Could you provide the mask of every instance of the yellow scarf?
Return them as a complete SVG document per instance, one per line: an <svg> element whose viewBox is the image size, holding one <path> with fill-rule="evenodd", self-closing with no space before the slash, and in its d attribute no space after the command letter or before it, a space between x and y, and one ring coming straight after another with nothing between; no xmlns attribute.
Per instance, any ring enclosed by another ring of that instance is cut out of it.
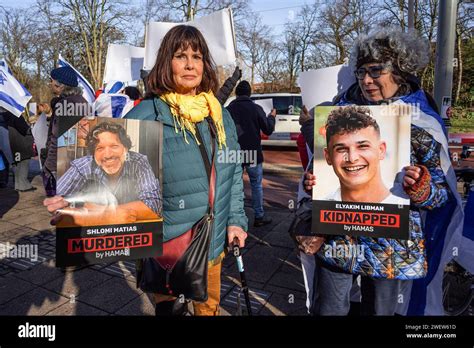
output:
<svg viewBox="0 0 474 348"><path fill-rule="evenodd" d="M171 112L173 116L175 129L178 134L177 124L178 124L181 132L183 133L186 143L189 143L186 137L186 130L190 131L199 145L199 141L196 137L196 123L203 121L205 117L210 116L214 122L216 127L218 144L221 150L222 145L226 146L226 137L224 128L222 114L222 108L219 102L215 97L212 92L206 93L203 92L195 96L188 96L170 92L160 96L161 99L167 103L170 107Z"/></svg>

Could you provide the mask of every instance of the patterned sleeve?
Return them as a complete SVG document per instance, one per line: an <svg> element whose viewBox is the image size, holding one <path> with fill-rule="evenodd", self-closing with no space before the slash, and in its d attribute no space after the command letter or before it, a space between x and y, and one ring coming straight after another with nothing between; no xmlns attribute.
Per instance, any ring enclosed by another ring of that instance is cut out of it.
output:
<svg viewBox="0 0 474 348"><path fill-rule="evenodd" d="M443 171L441 167L440 156L441 145L426 131L419 127L412 125L411 154L411 160L412 164L417 164L424 165L428 169L431 176L430 187L430 193L428 197L424 202L418 203L411 203L420 208L431 209L443 206L448 200L451 193Z"/></svg>
<svg viewBox="0 0 474 348"><path fill-rule="evenodd" d="M83 175L80 171L75 162L73 161L70 168L61 176L57 182L57 194L63 196L69 196L80 191L85 183L87 178Z"/></svg>
<svg viewBox="0 0 474 348"><path fill-rule="evenodd" d="M138 194L139 199L143 202L158 215L162 215L162 202L159 181L156 177L150 165L146 156L143 156L138 162L138 171L138 178L137 182L139 191Z"/></svg>

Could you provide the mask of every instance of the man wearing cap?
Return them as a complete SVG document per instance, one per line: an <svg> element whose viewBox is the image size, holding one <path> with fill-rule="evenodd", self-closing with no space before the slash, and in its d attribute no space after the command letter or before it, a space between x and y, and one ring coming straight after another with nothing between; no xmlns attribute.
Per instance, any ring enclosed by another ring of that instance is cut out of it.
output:
<svg viewBox="0 0 474 348"><path fill-rule="evenodd" d="M260 132L270 136L273 133L275 126L276 109L272 109L271 113L267 117L261 106L257 105L250 99L251 89L249 82L243 80L236 87L236 98L227 108L231 115L235 123L238 137L238 141L242 150L246 152L256 152L256 156L245 156L248 158L256 158L256 163L242 163L250 179L252 194L252 204L255 214L254 223L254 227L259 227L271 223L272 219L264 216L263 201L263 189L262 185L263 173L262 165L263 161Z"/></svg>
<svg viewBox="0 0 474 348"><path fill-rule="evenodd" d="M90 110L88 102L82 96L82 88L78 87L78 80L76 72L69 66L52 69L50 76L50 87L54 96L51 102L51 106L52 114L48 130L48 138L46 146L46 156L43 168L43 182L47 197L55 196L56 186L57 156L57 139L59 135L58 120L58 116L90 116ZM71 120L71 125L77 121Z"/></svg>

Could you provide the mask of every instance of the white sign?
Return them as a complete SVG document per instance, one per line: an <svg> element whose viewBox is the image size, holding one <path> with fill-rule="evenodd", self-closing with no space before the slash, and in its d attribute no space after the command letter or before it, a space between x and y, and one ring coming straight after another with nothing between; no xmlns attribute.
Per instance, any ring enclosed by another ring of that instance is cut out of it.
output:
<svg viewBox="0 0 474 348"><path fill-rule="evenodd" d="M157 53L163 38L168 31L175 26L182 24L190 25L194 26L200 30L204 37L214 60L217 65L222 65L235 64L236 57L235 50L234 34L232 16L230 9L223 9L207 16L201 17L189 22L181 23L159 22L149 22L147 28L145 42L145 57L144 70L151 70L155 64Z"/></svg>
<svg viewBox="0 0 474 348"><path fill-rule="evenodd" d="M35 142L38 154L40 154L42 149L46 147L47 140L48 134L48 130L47 119L45 113L42 113L39 117L37 121L34 125L31 131ZM41 161L40 156L38 156L39 162L41 168Z"/></svg>
<svg viewBox="0 0 474 348"><path fill-rule="evenodd" d="M347 65L338 65L331 67L301 72L298 80L301 91L303 103L307 108L309 110L322 103L331 103L333 98L348 89L352 84L356 82L355 77L353 73Z"/></svg>
<svg viewBox="0 0 474 348"><path fill-rule="evenodd" d="M262 99L254 100L254 102L262 107L266 115L268 116L273 108L273 99L271 98L267 98L269 99Z"/></svg>
<svg viewBox="0 0 474 348"><path fill-rule="evenodd" d="M133 81L140 80L140 71L143 67L145 54L145 48L125 45L109 44L107 54L104 77L104 83L112 81L130 82Z"/></svg>

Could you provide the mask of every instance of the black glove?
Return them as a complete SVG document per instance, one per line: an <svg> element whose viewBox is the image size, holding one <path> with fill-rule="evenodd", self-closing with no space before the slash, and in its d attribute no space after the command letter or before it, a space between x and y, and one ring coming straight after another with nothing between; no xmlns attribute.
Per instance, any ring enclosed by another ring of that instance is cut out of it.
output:
<svg viewBox="0 0 474 348"><path fill-rule="evenodd" d="M242 75L242 71L241 70L237 65L232 76L232 79L236 81L240 79Z"/></svg>

